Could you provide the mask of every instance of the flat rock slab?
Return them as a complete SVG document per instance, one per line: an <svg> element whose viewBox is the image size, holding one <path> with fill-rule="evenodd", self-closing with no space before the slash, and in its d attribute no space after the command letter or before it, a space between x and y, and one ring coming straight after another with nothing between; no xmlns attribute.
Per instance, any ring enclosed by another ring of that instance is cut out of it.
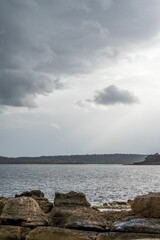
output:
<svg viewBox="0 0 160 240"><path fill-rule="evenodd" d="M151 233L160 234L160 219L146 218L134 218L129 220L123 221L118 221L114 223L112 227L112 231L126 232L141 233Z"/></svg>
<svg viewBox="0 0 160 240"><path fill-rule="evenodd" d="M160 239L160 235L158 234L148 234L132 233L107 233L105 234L99 234L97 238L95 239L98 240L156 240Z"/></svg>
<svg viewBox="0 0 160 240"><path fill-rule="evenodd" d="M27 237L26 240L95 240L96 238L96 234L92 233L83 232L81 231L71 230L59 228L49 227L37 227L37 228L31 231Z"/></svg>
<svg viewBox="0 0 160 240"><path fill-rule="evenodd" d="M1 225L0 228L0 240L25 240L27 234L29 233L30 229L16 226L9 226Z"/></svg>

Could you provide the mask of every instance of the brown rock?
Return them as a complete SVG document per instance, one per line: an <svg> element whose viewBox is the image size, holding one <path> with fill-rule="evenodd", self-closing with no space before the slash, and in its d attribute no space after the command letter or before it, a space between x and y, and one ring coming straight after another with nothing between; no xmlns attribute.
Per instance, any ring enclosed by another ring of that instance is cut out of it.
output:
<svg viewBox="0 0 160 240"><path fill-rule="evenodd" d="M56 208L51 211L49 219L49 225L56 227L68 228L73 229L84 230L97 231L97 232L101 231L105 231L109 230L108 222L102 216L100 212L96 210L94 210L90 208L81 208L77 209L77 208L73 210L74 209L66 209Z"/></svg>
<svg viewBox="0 0 160 240"><path fill-rule="evenodd" d="M37 202L42 210L43 210L44 213L48 213L52 210L53 206L53 202L52 204L47 198L43 198L33 197Z"/></svg>
<svg viewBox="0 0 160 240"><path fill-rule="evenodd" d="M139 196L135 198L131 205L132 210L139 216L151 218L160 218L160 192L158 193L150 193L145 195Z"/></svg>
<svg viewBox="0 0 160 240"><path fill-rule="evenodd" d="M30 227L46 225L47 223L47 219L45 214L41 209L38 204L33 198L27 197L20 197L18 198L9 199L6 203L3 209L3 211L1 217L2 222L6 224L14 225L16 224L22 226L32 226Z"/></svg>
<svg viewBox="0 0 160 240"><path fill-rule="evenodd" d="M3 225L1 226L0 227L0 240L25 240L27 234L29 233L30 229L16 226L11 226Z"/></svg>
<svg viewBox="0 0 160 240"><path fill-rule="evenodd" d="M7 200L7 198L1 197L0 198L0 216L2 214L3 208Z"/></svg>
<svg viewBox="0 0 160 240"><path fill-rule="evenodd" d="M92 240L96 239L96 237L94 233L90 233L78 231L72 230L64 229L49 227L37 227L37 228L31 231L27 237L26 240Z"/></svg>
<svg viewBox="0 0 160 240"><path fill-rule="evenodd" d="M54 205L57 207L74 208L76 207L80 208L78 207L90 207L90 203L87 201L86 196L82 193L80 193L74 192L73 191L65 194L61 193L55 193Z"/></svg>
<svg viewBox="0 0 160 240"><path fill-rule="evenodd" d="M115 221L126 220L134 216L134 215L133 211L105 211L100 214L111 224L115 222Z"/></svg>
<svg viewBox="0 0 160 240"><path fill-rule="evenodd" d="M99 234L97 238L95 239L98 240L145 240L143 239L148 240L156 240L160 239L160 235L158 234L149 234L133 233L112 233L114 232L110 233Z"/></svg>
<svg viewBox="0 0 160 240"><path fill-rule="evenodd" d="M48 199L44 197L44 193L39 190L34 190L30 191L27 191L22 193L18 195L18 194L15 195L16 199L18 197L26 196L27 197L31 197L36 200L39 205L44 212L44 213L48 213L52 210L53 206L53 202L52 204Z"/></svg>

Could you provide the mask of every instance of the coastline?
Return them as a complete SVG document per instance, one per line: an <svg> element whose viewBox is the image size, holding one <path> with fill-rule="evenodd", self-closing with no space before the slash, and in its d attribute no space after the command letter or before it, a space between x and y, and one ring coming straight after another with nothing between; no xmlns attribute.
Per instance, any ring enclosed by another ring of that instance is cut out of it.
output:
<svg viewBox="0 0 160 240"><path fill-rule="evenodd" d="M151 193L136 197L133 201L123 202L115 201L111 203L106 203L103 205L104 211L100 211L98 207L92 207L83 193L76 192L62 193L55 193L54 203L49 201L40 190L34 190L29 192L24 192L11 198L0 197L0 240L7 240L11 239L18 240L92 240L98 240L147 239L160 239L160 208L159 204L160 200L160 193ZM146 204L146 199L151 204L149 205Z"/></svg>

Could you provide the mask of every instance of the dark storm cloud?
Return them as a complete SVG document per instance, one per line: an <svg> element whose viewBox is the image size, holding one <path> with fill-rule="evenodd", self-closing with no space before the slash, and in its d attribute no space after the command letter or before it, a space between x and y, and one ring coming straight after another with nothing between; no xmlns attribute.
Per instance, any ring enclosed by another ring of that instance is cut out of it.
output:
<svg viewBox="0 0 160 240"><path fill-rule="evenodd" d="M33 72L26 71L14 71L10 70L10 71L1 72L0 77L1 81L0 82L0 105L9 106L20 106L35 107L36 105L34 101L35 98L37 94L41 94L46 95L50 93L54 88L59 89L61 86L61 84L57 78L55 81L48 79L45 75L44 77Z"/></svg>
<svg viewBox="0 0 160 240"><path fill-rule="evenodd" d="M59 80L64 74L73 75L82 73L92 71L95 65L97 58L99 52L105 55L106 47L110 47L110 49L125 48L130 44L152 38L158 32L160 24L160 17L159 13L160 7L160 2L156 0L149 1L143 0L136 0L132 1L124 0L53 0L1 0L0 3L0 106L27 106L29 107L34 105L34 100L37 94L47 94L60 87ZM106 54L106 58L110 58L110 54ZM113 53L111 54L112 61L114 59Z"/></svg>
<svg viewBox="0 0 160 240"><path fill-rule="evenodd" d="M129 104L138 103L139 101L137 97L132 93L127 90L123 90L114 85L112 85L110 86L105 88L101 91L97 92L97 93L92 101L93 102L96 104L105 105L125 104Z"/></svg>

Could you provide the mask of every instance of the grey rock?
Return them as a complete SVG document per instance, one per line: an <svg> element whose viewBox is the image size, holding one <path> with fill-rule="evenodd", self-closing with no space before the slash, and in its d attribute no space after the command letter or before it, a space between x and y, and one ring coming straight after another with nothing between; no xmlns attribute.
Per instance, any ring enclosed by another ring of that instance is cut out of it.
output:
<svg viewBox="0 0 160 240"><path fill-rule="evenodd" d="M160 219L144 218L134 218L129 220L123 221L118 221L114 223L112 227L112 231L126 232L141 233L151 233L160 234Z"/></svg>

